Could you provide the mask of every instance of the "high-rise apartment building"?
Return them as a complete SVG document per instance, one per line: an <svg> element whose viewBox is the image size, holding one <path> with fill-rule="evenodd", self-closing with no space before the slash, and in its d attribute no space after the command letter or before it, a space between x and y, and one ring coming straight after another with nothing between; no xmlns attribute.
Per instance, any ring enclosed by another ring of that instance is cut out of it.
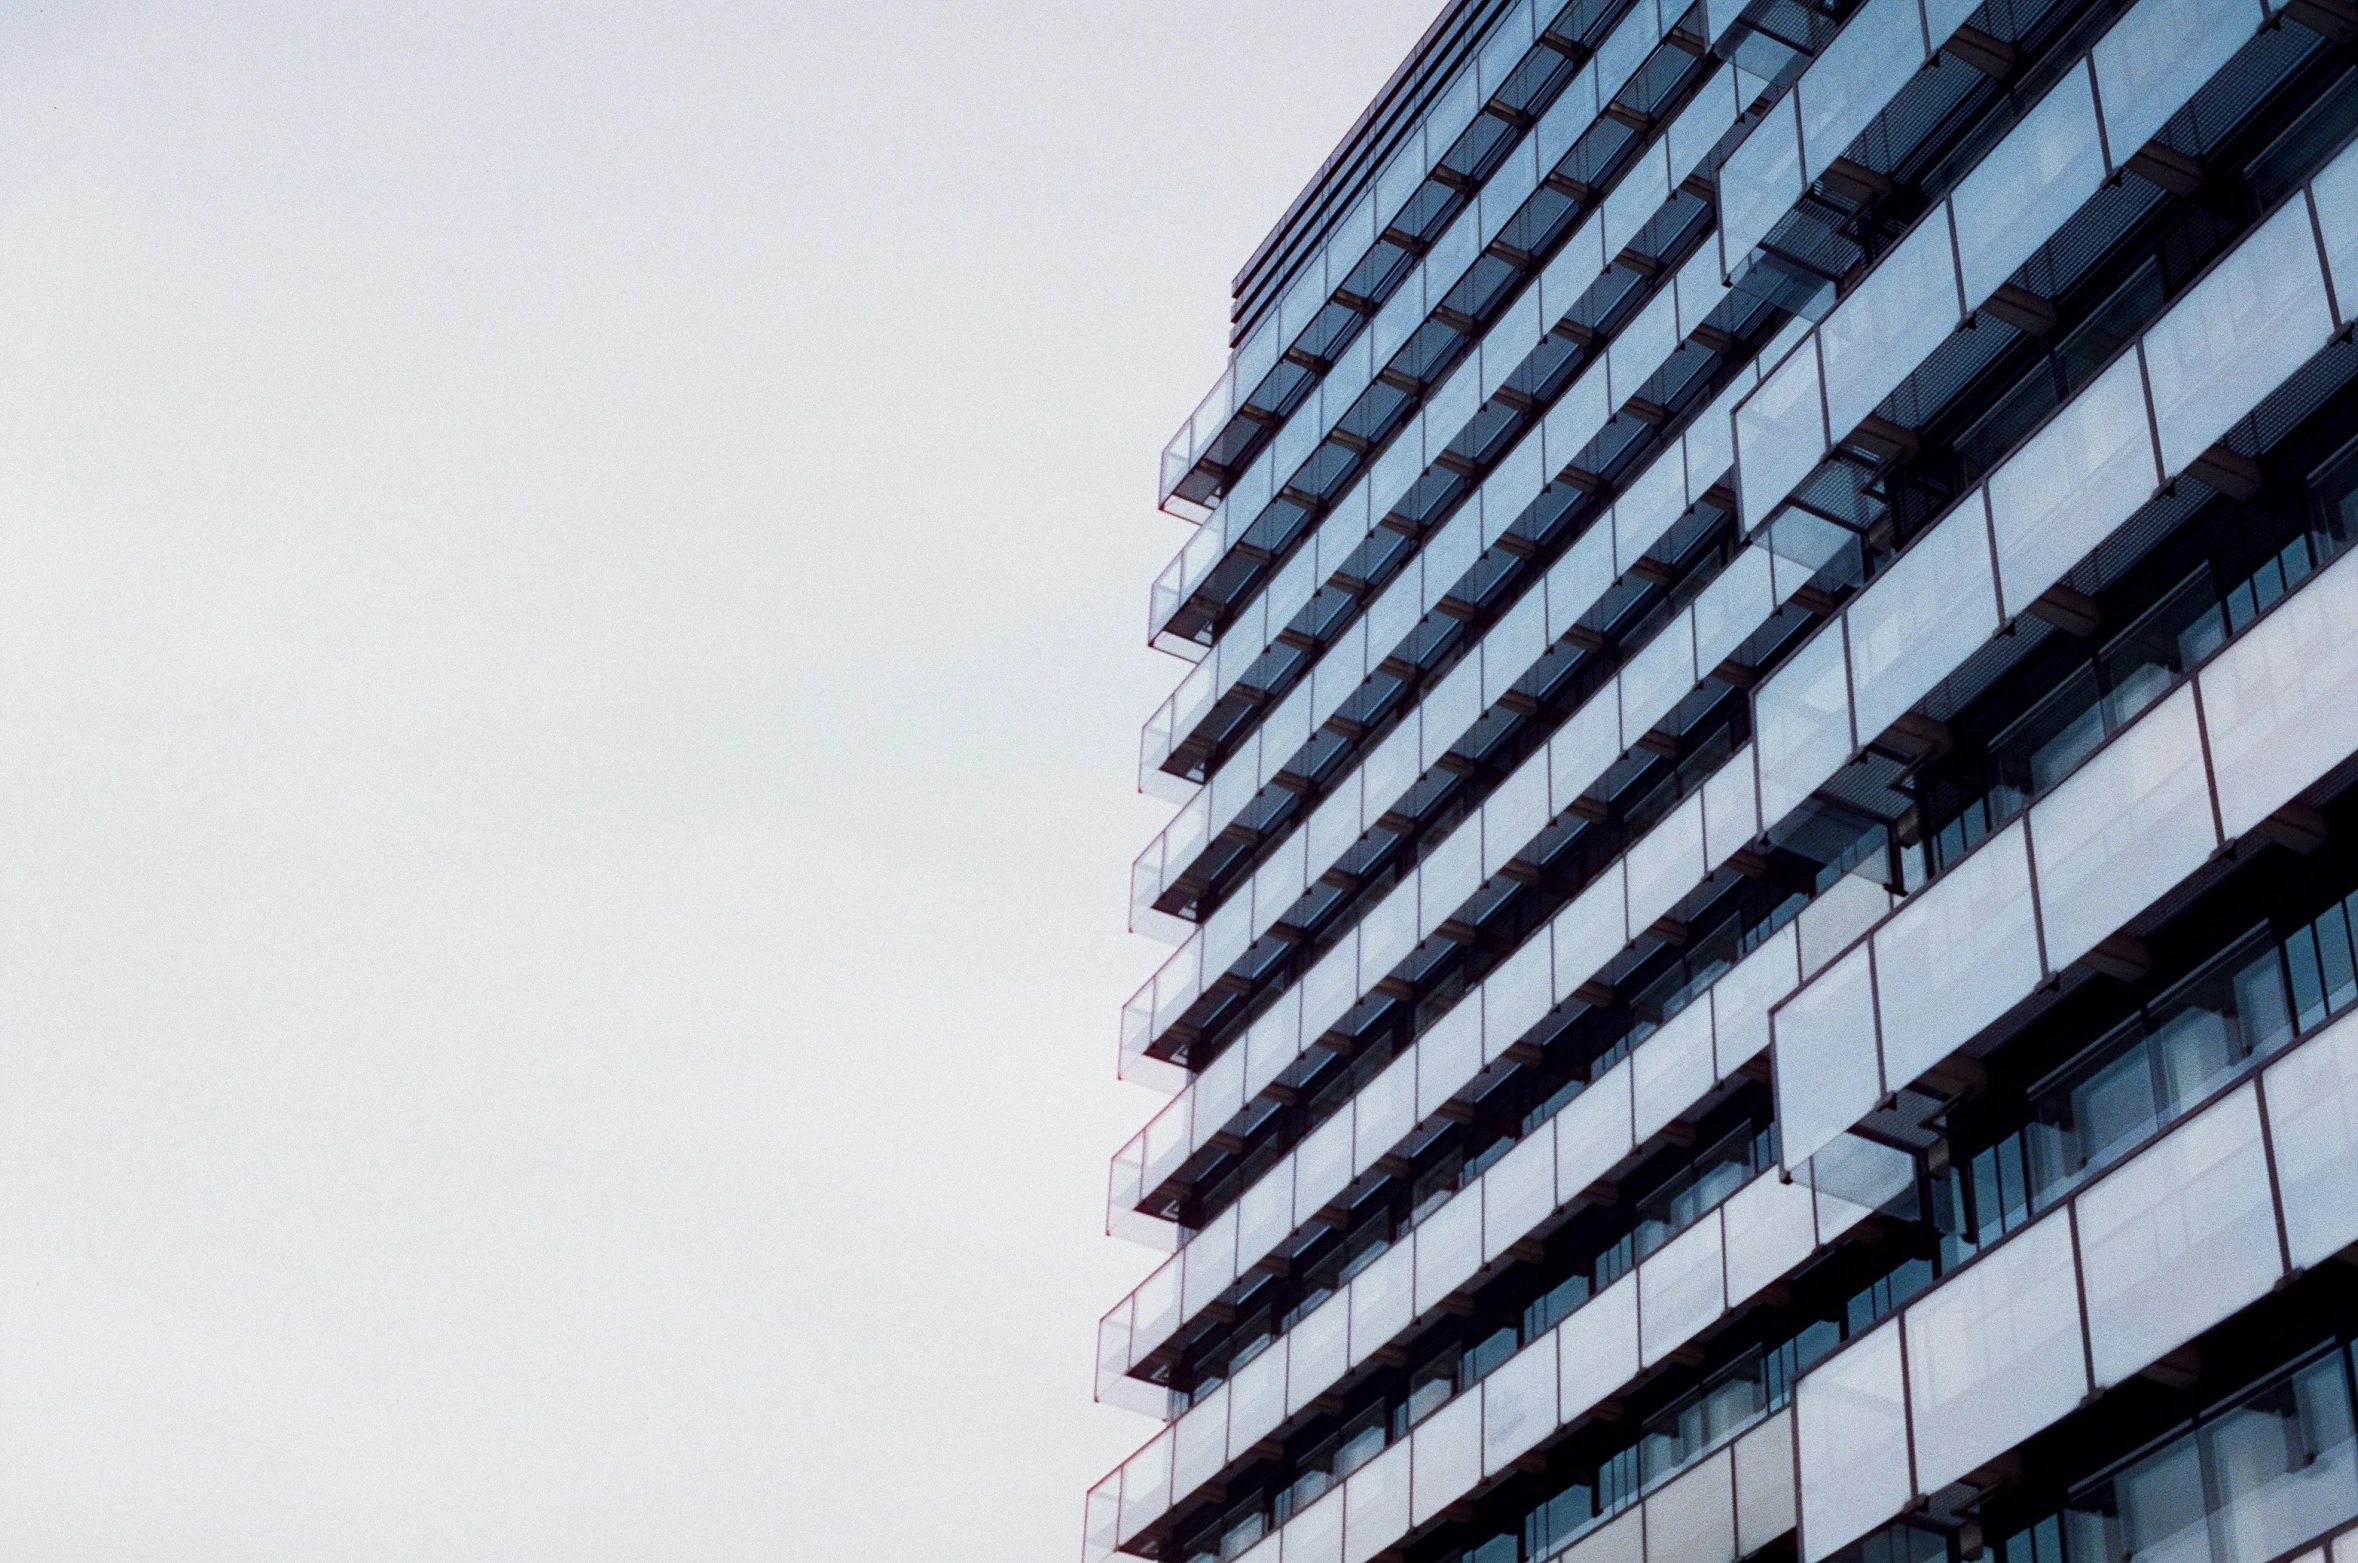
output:
<svg viewBox="0 0 2358 1563"><path fill-rule="evenodd" d="M1121 1069L1173 1096L1113 1165L1111 1228L1172 1254L1102 1325L1098 1390L1165 1423L1086 1498L1084 1557L1268 1563L1728 1563L1763 1555L1892 1563L2271 1563L2358 1524L2358 548L2358 6L2326 0L1462 0L1448 8L1238 278L1230 369L1163 456L1162 495L1199 526L1150 594L1152 641L1195 662L1146 729L1142 777L1181 806L1135 866L1133 920L1175 949L1123 1016Z"/></svg>

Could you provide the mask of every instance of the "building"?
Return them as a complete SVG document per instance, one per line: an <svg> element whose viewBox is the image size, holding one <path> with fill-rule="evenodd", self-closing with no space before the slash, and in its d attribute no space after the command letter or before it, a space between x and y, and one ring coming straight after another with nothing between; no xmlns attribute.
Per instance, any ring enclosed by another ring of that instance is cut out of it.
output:
<svg viewBox="0 0 2358 1563"><path fill-rule="evenodd" d="M1151 593L1153 643L1195 661L1145 732L1142 779L1182 806L1135 866L1133 919L1175 950L1123 1016L1122 1071L1175 1094L1114 1163L1110 1228L1172 1254L1102 1325L1099 1393L1165 1421L1086 1500L1084 1557L1268 1563L1726 1563L1761 1555L1890 1563L2271 1563L2358 1522L2358 956L2358 343L2358 10L2347 0L1463 0L1449 7L1238 278L1230 370L1163 456L1164 502L1201 523Z"/></svg>

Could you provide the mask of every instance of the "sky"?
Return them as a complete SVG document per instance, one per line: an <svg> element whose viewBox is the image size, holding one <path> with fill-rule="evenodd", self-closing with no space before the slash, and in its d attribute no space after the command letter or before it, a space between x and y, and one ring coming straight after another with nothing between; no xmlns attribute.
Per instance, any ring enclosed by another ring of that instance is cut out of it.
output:
<svg viewBox="0 0 2358 1563"><path fill-rule="evenodd" d="M1112 1079L1117 1010L1162 952L1122 930L1128 862L1170 812L1135 793L1137 726L1185 669L1142 645L1146 584L1188 533L1151 506L1158 450L1220 371L1229 279L1429 20L1438 0L736 4L28 0L0 14L0 1299L0 1559L50 1560L1053 1560L1077 1555L1082 1491L1153 1429L1090 1398L1094 1321L1155 1258L1101 1234L1107 1158L1159 1101Z"/></svg>

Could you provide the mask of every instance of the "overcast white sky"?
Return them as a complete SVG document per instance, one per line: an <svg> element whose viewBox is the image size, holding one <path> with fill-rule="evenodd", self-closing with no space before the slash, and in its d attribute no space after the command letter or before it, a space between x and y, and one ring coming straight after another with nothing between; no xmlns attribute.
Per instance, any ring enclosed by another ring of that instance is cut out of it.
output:
<svg viewBox="0 0 2358 1563"><path fill-rule="evenodd" d="M1058 1560L1077 1555L1081 1490L1150 1429L1088 1401L1093 1321L1149 1259L1098 1235L1107 1156L1155 1101L1110 1081L1116 1013L1159 949L1121 932L1126 863L1168 811L1131 791L1137 724L1183 669L1141 646L1144 587L1185 531L1150 508L1158 448L1218 371L1228 278L1437 8L1438 0L737 4L76 0L0 12L0 1539L5 1560Z"/></svg>

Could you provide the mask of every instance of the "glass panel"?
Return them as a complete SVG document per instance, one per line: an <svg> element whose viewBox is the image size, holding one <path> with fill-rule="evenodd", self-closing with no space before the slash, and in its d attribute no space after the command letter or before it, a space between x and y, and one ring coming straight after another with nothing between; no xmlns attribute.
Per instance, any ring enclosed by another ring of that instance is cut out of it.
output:
<svg viewBox="0 0 2358 1563"><path fill-rule="evenodd" d="M1485 1263L1496 1260L1505 1250L1529 1234L1556 1209L1556 1126L1552 1120L1517 1145L1485 1173L1481 1202L1484 1228L1482 1256Z"/></svg>
<svg viewBox="0 0 2358 1563"><path fill-rule="evenodd" d="M1348 1367L1347 1348L1349 1297L1337 1295L1294 1323L1285 1339L1288 1367L1287 1390L1287 1415L1297 1415L1308 1403L1342 1378Z"/></svg>
<svg viewBox="0 0 2358 1563"><path fill-rule="evenodd" d="M2358 1515L2358 1447L2354 1447L2351 1409L2340 1362L2331 1356L2258 1393L2211 1421L2200 1431L2203 1461L2218 1497L2211 1523L2214 1558L2220 1563L2264 1563Z"/></svg>
<svg viewBox="0 0 2358 1563"><path fill-rule="evenodd" d="M1895 1084L1916 1080L2033 990L2041 976L2024 831L2018 824L1983 846L1950 873L1907 901L1874 938L1880 982L1879 999L1888 1075Z"/></svg>
<svg viewBox="0 0 2358 1563"><path fill-rule="evenodd" d="M1983 497L1974 494L1898 560L1848 611L1848 640L1859 735L1870 743L1999 629Z"/></svg>
<svg viewBox="0 0 2358 1563"><path fill-rule="evenodd" d="M1413 1244L1404 1242L1393 1247L1359 1273L1349 1288L1351 1321L1350 1360L1355 1367L1404 1330L1411 1318Z"/></svg>
<svg viewBox="0 0 2358 1563"><path fill-rule="evenodd" d="M2208 738L2219 783L2221 810L2229 837L2241 836L2358 748L2358 570L2345 559L2331 566L2220 655L2200 676Z"/></svg>
<svg viewBox="0 0 2358 1563"><path fill-rule="evenodd" d="M1796 116L1797 98L1773 106L1764 122L1732 151L1721 171L1723 254L1731 272L1740 270L1749 252L1802 196L1801 155Z"/></svg>
<svg viewBox="0 0 2358 1563"><path fill-rule="evenodd" d="M1351 1178L1352 1128L1350 1114L1338 1114L1307 1134L1296 1153L1297 1171L1293 1219L1297 1226L1307 1222L1340 1194Z"/></svg>
<svg viewBox="0 0 2358 1563"><path fill-rule="evenodd" d="M1230 1386L1223 1383L1209 1396L1188 1410L1176 1424L1173 1485L1174 1498L1185 1498L1217 1474L1225 1461Z"/></svg>
<svg viewBox="0 0 2358 1563"><path fill-rule="evenodd" d="M1956 189L1953 204L1967 305L1978 309L2097 189L2105 172L2096 124L2094 100L2086 70L2074 70L2055 86Z"/></svg>
<svg viewBox="0 0 2358 1563"><path fill-rule="evenodd" d="M2358 1023L2345 1019L2267 1070L2264 1085L2287 1236L2294 1265L2314 1266L2358 1239Z"/></svg>
<svg viewBox="0 0 2358 1563"><path fill-rule="evenodd" d="M1239 1264L1249 1265L1268 1255L1292 1230L1295 1159L1289 1156L1247 1187L1239 1202Z"/></svg>
<svg viewBox="0 0 2358 1563"><path fill-rule="evenodd" d="M1662 627L1654 639L1640 649L1623 670L1618 681L1625 742L1633 742L1660 721L1696 684L1692 616L1682 612Z"/></svg>
<svg viewBox="0 0 2358 1563"><path fill-rule="evenodd" d="M1403 1440L1351 1476L1345 1492L1343 1563L1364 1563L1408 1530L1410 1446Z"/></svg>
<svg viewBox="0 0 2358 1563"><path fill-rule="evenodd" d="M1988 485L2004 612L2016 616L2149 498L2159 482L2144 396L2134 353L2121 358L1994 473Z"/></svg>
<svg viewBox="0 0 2358 1563"><path fill-rule="evenodd" d="M1635 1105L1635 1136L1640 1144L1652 1138L1672 1120L1707 1097L1715 1082L1713 1063L1713 1037L1709 1005L1693 1003L1635 1049L1632 1059Z"/></svg>
<svg viewBox="0 0 2358 1563"><path fill-rule="evenodd" d="M1344 1492L1337 1488L1289 1520L1284 1531L1281 1556L1288 1563L1340 1563L1343 1525Z"/></svg>
<svg viewBox="0 0 2358 1563"><path fill-rule="evenodd" d="M1638 1372L1637 1309L1637 1279L1630 1274L1595 1296L1558 1327L1560 1363L1559 1412L1562 1420L1571 1421L1587 1413L1601 1401L1620 1392Z"/></svg>
<svg viewBox="0 0 2358 1563"><path fill-rule="evenodd" d="M1731 1303L1740 1304L1806 1261L1814 1248L1815 1238L1810 1187L1799 1181L1788 1183L1776 1175L1758 1177L1728 1200L1725 1210L1727 1288Z"/></svg>
<svg viewBox="0 0 2358 1563"><path fill-rule="evenodd" d="M1624 872L1625 860L1617 860L1558 915L1550 927L1555 951L1553 989L1560 1002L1620 953L1627 942ZM1485 1044L1488 1055L1494 1059L1504 1039L1495 1044Z"/></svg>
<svg viewBox="0 0 2358 1563"><path fill-rule="evenodd" d="M1483 1414L1483 1474L1494 1474L1555 1430L1557 1425L1558 1337L1551 1332L1508 1360L1485 1379L1481 1387Z"/></svg>
<svg viewBox="0 0 2358 1563"><path fill-rule="evenodd" d="M1725 1452L1647 1498L1645 1522L1647 1556L1688 1563L1731 1563L1735 1555L1734 1515L1732 1499L1731 1457Z"/></svg>
<svg viewBox="0 0 2358 1563"><path fill-rule="evenodd" d="M2075 961L2199 867L2216 843L2191 691L2183 689L2130 728L2031 811L2030 822L2048 964L2057 971Z"/></svg>
<svg viewBox="0 0 2358 1563"><path fill-rule="evenodd" d="M1786 1417L1782 1414L1737 1442L1733 1452L1738 1556L1749 1557L1792 1529L1797 1518L1792 1433Z"/></svg>
<svg viewBox="0 0 2358 1563"><path fill-rule="evenodd" d="M1482 991L1484 1058L1494 1058L1538 1022L1551 1005L1552 948L1549 930L1541 929L1485 980Z"/></svg>
<svg viewBox="0 0 2358 1563"><path fill-rule="evenodd" d="M1482 873L1485 878L1495 874L1540 834L1548 820L1548 760L1544 749L1521 764L1484 804L1481 817L1483 842Z"/></svg>
<svg viewBox="0 0 2358 1563"><path fill-rule="evenodd" d="M1784 1165L1790 1170L1870 1112L1882 1096L1867 948L1862 945L1785 1003L1773 1016L1776 1099Z"/></svg>
<svg viewBox="0 0 2358 1563"><path fill-rule="evenodd" d="M1820 328L1830 429L1838 439L1847 435L1946 339L1960 321L1955 261L1947 222L1935 211L1877 264L1873 272L1833 311ZM1843 35L1848 40L1867 18L1863 14ZM1806 91L1824 72L1819 71L1802 85ZM1874 86L1879 93L1889 82Z"/></svg>
<svg viewBox="0 0 2358 1563"><path fill-rule="evenodd" d="M2145 350L2165 471L2177 474L2323 344L2333 329L2306 203L2290 201L2177 303L2145 336Z"/></svg>
<svg viewBox="0 0 2358 1563"><path fill-rule="evenodd" d="M1815 340L1810 340L1788 358L1735 413L1735 428L1744 523L1756 529L1812 470L1827 451L1828 441Z"/></svg>
<svg viewBox="0 0 2358 1563"><path fill-rule="evenodd" d="M1716 1072L1723 1079L1768 1046L1769 1038L1769 1010L1798 984L1797 932L1788 924L1718 981L1711 994L1714 1015Z"/></svg>
<svg viewBox="0 0 2358 1563"><path fill-rule="evenodd" d="M1558 1151L1557 1189L1562 1203L1578 1198L1633 1149L1631 1134L1631 1067L1624 1059L1563 1108L1556 1120Z"/></svg>
<svg viewBox="0 0 2358 1563"><path fill-rule="evenodd" d="M1776 607L1769 554L1763 547L1746 547L1697 598L1693 610L1697 671L1706 677L1738 649L1746 638L1759 629Z"/></svg>
<svg viewBox="0 0 2358 1563"><path fill-rule="evenodd" d="M1179 1257L1183 1260L1182 1313L1190 1318L1210 1303L1235 1280L1237 1210L1232 1205L1189 1242Z"/></svg>
<svg viewBox="0 0 2358 1563"><path fill-rule="evenodd" d="M1418 1120L1429 1117L1478 1073L1481 1067L1480 1003L1477 997L1462 1000L1423 1034L1413 1054L1418 1060Z"/></svg>
<svg viewBox="0 0 2358 1563"><path fill-rule="evenodd" d="M1854 752L1841 625L1828 624L1759 690L1755 702L1763 820L1773 829L1845 763Z"/></svg>
<svg viewBox="0 0 2358 1563"><path fill-rule="evenodd" d="M1808 177L1813 180L1858 136L1898 89L1911 80L1924 61L1924 34L1918 0L1869 0L1826 48L1795 89L1801 101L1802 137L1808 160Z"/></svg>
<svg viewBox="0 0 2358 1563"><path fill-rule="evenodd" d="M2256 1096L2248 1084L2083 1192L2076 1202L2095 1376L2100 1385L2117 1384L2267 1291L2281 1272Z"/></svg>
<svg viewBox="0 0 2358 1563"><path fill-rule="evenodd" d="M1795 1397L1804 1563L1817 1563L1897 1513L1911 1497L1900 1337L1897 1321L1888 1321L1801 1380Z"/></svg>
<svg viewBox="0 0 2358 1563"><path fill-rule="evenodd" d="M1907 1310L1905 1316L1919 1483L1934 1491L1984 1464L2073 1408L2088 1388L2082 1354L2071 1235L2068 1223L2060 1214L2026 1230L1952 1278Z"/></svg>
<svg viewBox="0 0 2358 1563"><path fill-rule="evenodd" d="M1437 1209L1418 1226L1415 1233L1415 1313L1420 1317L1435 1308L1481 1267L1482 1201L1477 1189L1468 1188Z"/></svg>
<svg viewBox="0 0 2358 1563"><path fill-rule="evenodd" d="M1601 690L1581 707L1550 740L1547 751L1550 771L1550 814L1560 813L1600 779L1621 753L1618 698L1613 692Z"/></svg>
<svg viewBox="0 0 2358 1563"><path fill-rule="evenodd" d="M1171 1500L1170 1481L1172 1445L1176 1430L1167 1429L1124 1464L1119 1538L1126 1542L1168 1509Z"/></svg>
<svg viewBox="0 0 2358 1563"><path fill-rule="evenodd" d="M1439 1409L1415 1428L1411 1461L1413 1487L1410 1522L1419 1526L1431 1520L1442 1508L1470 1491L1480 1481L1482 1462L1482 1403L1480 1395L1467 1395Z"/></svg>
<svg viewBox="0 0 2358 1563"><path fill-rule="evenodd" d="M2141 0L2098 43L2092 55L2114 163L2123 165L2232 55L2259 25L2241 5L2218 5L2209 0Z"/></svg>
<svg viewBox="0 0 2358 1563"><path fill-rule="evenodd" d="M1673 909L1680 899L1698 886L1707 871L1703 851L1703 795L1697 791L1628 850L1626 861L1628 906L1627 927L1640 934Z"/></svg>
<svg viewBox="0 0 2358 1563"><path fill-rule="evenodd" d="M1706 1219L1676 1238L1639 1266L1638 1279L1642 1317L1643 1365L1650 1367L1711 1325L1725 1308L1720 1219Z"/></svg>
<svg viewBox="0 0 2358 1563"><path fill-rule="evenodd" d="M2358 318L2358 146L2342 153L2313 183L2312 190L2331 270L2335 293L2343 320Z"/></svg>
<svg viewBox="0 0 2358 1563"><path fill-rule="evenodd" d="M1415 1059L1412 1054L1393 1061L1362 1089L1353 1100L1351 1114L1354 1120L1354 1173L1362 1173L1406 1137L1415 1126Z"/></svg>

